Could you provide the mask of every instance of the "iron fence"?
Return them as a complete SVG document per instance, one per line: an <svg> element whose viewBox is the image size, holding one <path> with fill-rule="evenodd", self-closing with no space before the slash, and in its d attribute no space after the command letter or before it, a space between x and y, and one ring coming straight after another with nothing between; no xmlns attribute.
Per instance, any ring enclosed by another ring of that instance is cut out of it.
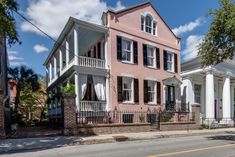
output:
<svg viewBox="0 0 235 157"><path fill-rule="evenodd" d="M77 113L77 123L80 124L119 124L138 123L156 123L158 120L159 116L158 112L140 111L120 111L115 110L111 111L96 111L98 112L92 111L81 111Z"/></svg>

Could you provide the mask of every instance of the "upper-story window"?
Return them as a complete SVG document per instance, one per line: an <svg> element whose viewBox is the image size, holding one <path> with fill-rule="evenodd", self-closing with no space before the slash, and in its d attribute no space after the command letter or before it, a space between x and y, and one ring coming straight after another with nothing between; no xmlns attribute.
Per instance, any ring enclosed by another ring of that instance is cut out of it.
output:
<svg viewBox="0 0 235 157"><path fill-rule="evenodd" d="M178 71L178 55L174 53L164 50L164 70L171 72L173 72L177 73Z"/></svg>
<svg viewBox="0 0 235 157"><path fill-rule="evenodd" d="M132 41L126 39L122 39L122 61L131 62L132 60Z"/></svg>
<svg viewBox="0 0 235 157"><path fill-rule="evenodd" d="M160 55L159 48L145 44L143 44L143 60L144 66L148 66L147 67L160 69Z"/></svg>
<svg viewBox="0 0 235 157"><path fill-rule="evenodd" d="M135 41L130 39L124 38L126 37L117 36L117 59L123 61L121 62L130 63L138 64L138 43Z"/></svg>
<svg viewBox="0 0 235 157"><path fill-rule="evenodd" d="M145 16L141 16L141 30L150 34L155 35L156 35L156 27L157 23L156 22L151 15L147 15Z"/></svg>
<svg viewBox="0 0 235 157"><path fill-rule="evenodd" d="M153 47L147 46L147 65L151 67L155 67L155 59L156 57L155 52Z"/></svg>

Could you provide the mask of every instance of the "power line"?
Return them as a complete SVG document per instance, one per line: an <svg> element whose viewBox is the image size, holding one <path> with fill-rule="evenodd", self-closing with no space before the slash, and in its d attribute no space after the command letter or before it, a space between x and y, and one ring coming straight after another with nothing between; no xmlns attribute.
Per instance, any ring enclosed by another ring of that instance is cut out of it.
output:
<svg viewBox="0 0 235 157"><path fill-rule="evenodd" d="M66 50L70 53L72 52L70 50L66 48L67 47L63 45L58 42L56 41L58 40L56 40L40 28L35 24L33 23L23 15L17 11L14 10L12 10L16 13L22 18L29 23L39 31L45 35L50 39L56 44L60 46ZM74 54L75 57L79 57L79 56Z"/></svg>

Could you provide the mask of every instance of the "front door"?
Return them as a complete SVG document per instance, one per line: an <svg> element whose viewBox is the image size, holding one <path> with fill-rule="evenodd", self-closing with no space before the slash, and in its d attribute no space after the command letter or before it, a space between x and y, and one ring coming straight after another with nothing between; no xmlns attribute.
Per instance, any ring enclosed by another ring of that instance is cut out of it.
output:
<svg viewBox="0 0 235 157"><path fill-rule="evenodd" d="M166 109L169 110L175 110L175 87L173 86L167 86L167 94L168 92L167 96Z"/></svg>

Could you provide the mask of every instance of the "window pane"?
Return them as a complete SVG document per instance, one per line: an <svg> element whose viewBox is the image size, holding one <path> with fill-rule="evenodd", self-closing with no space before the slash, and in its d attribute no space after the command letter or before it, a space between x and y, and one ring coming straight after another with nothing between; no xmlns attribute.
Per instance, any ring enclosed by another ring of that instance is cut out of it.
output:
<svg viewBox="0 0 235 157"><path fill-rule="evenodd" d="M197 103L201 103L201 85L195 84L194 87L195 101Z"/></svg>

